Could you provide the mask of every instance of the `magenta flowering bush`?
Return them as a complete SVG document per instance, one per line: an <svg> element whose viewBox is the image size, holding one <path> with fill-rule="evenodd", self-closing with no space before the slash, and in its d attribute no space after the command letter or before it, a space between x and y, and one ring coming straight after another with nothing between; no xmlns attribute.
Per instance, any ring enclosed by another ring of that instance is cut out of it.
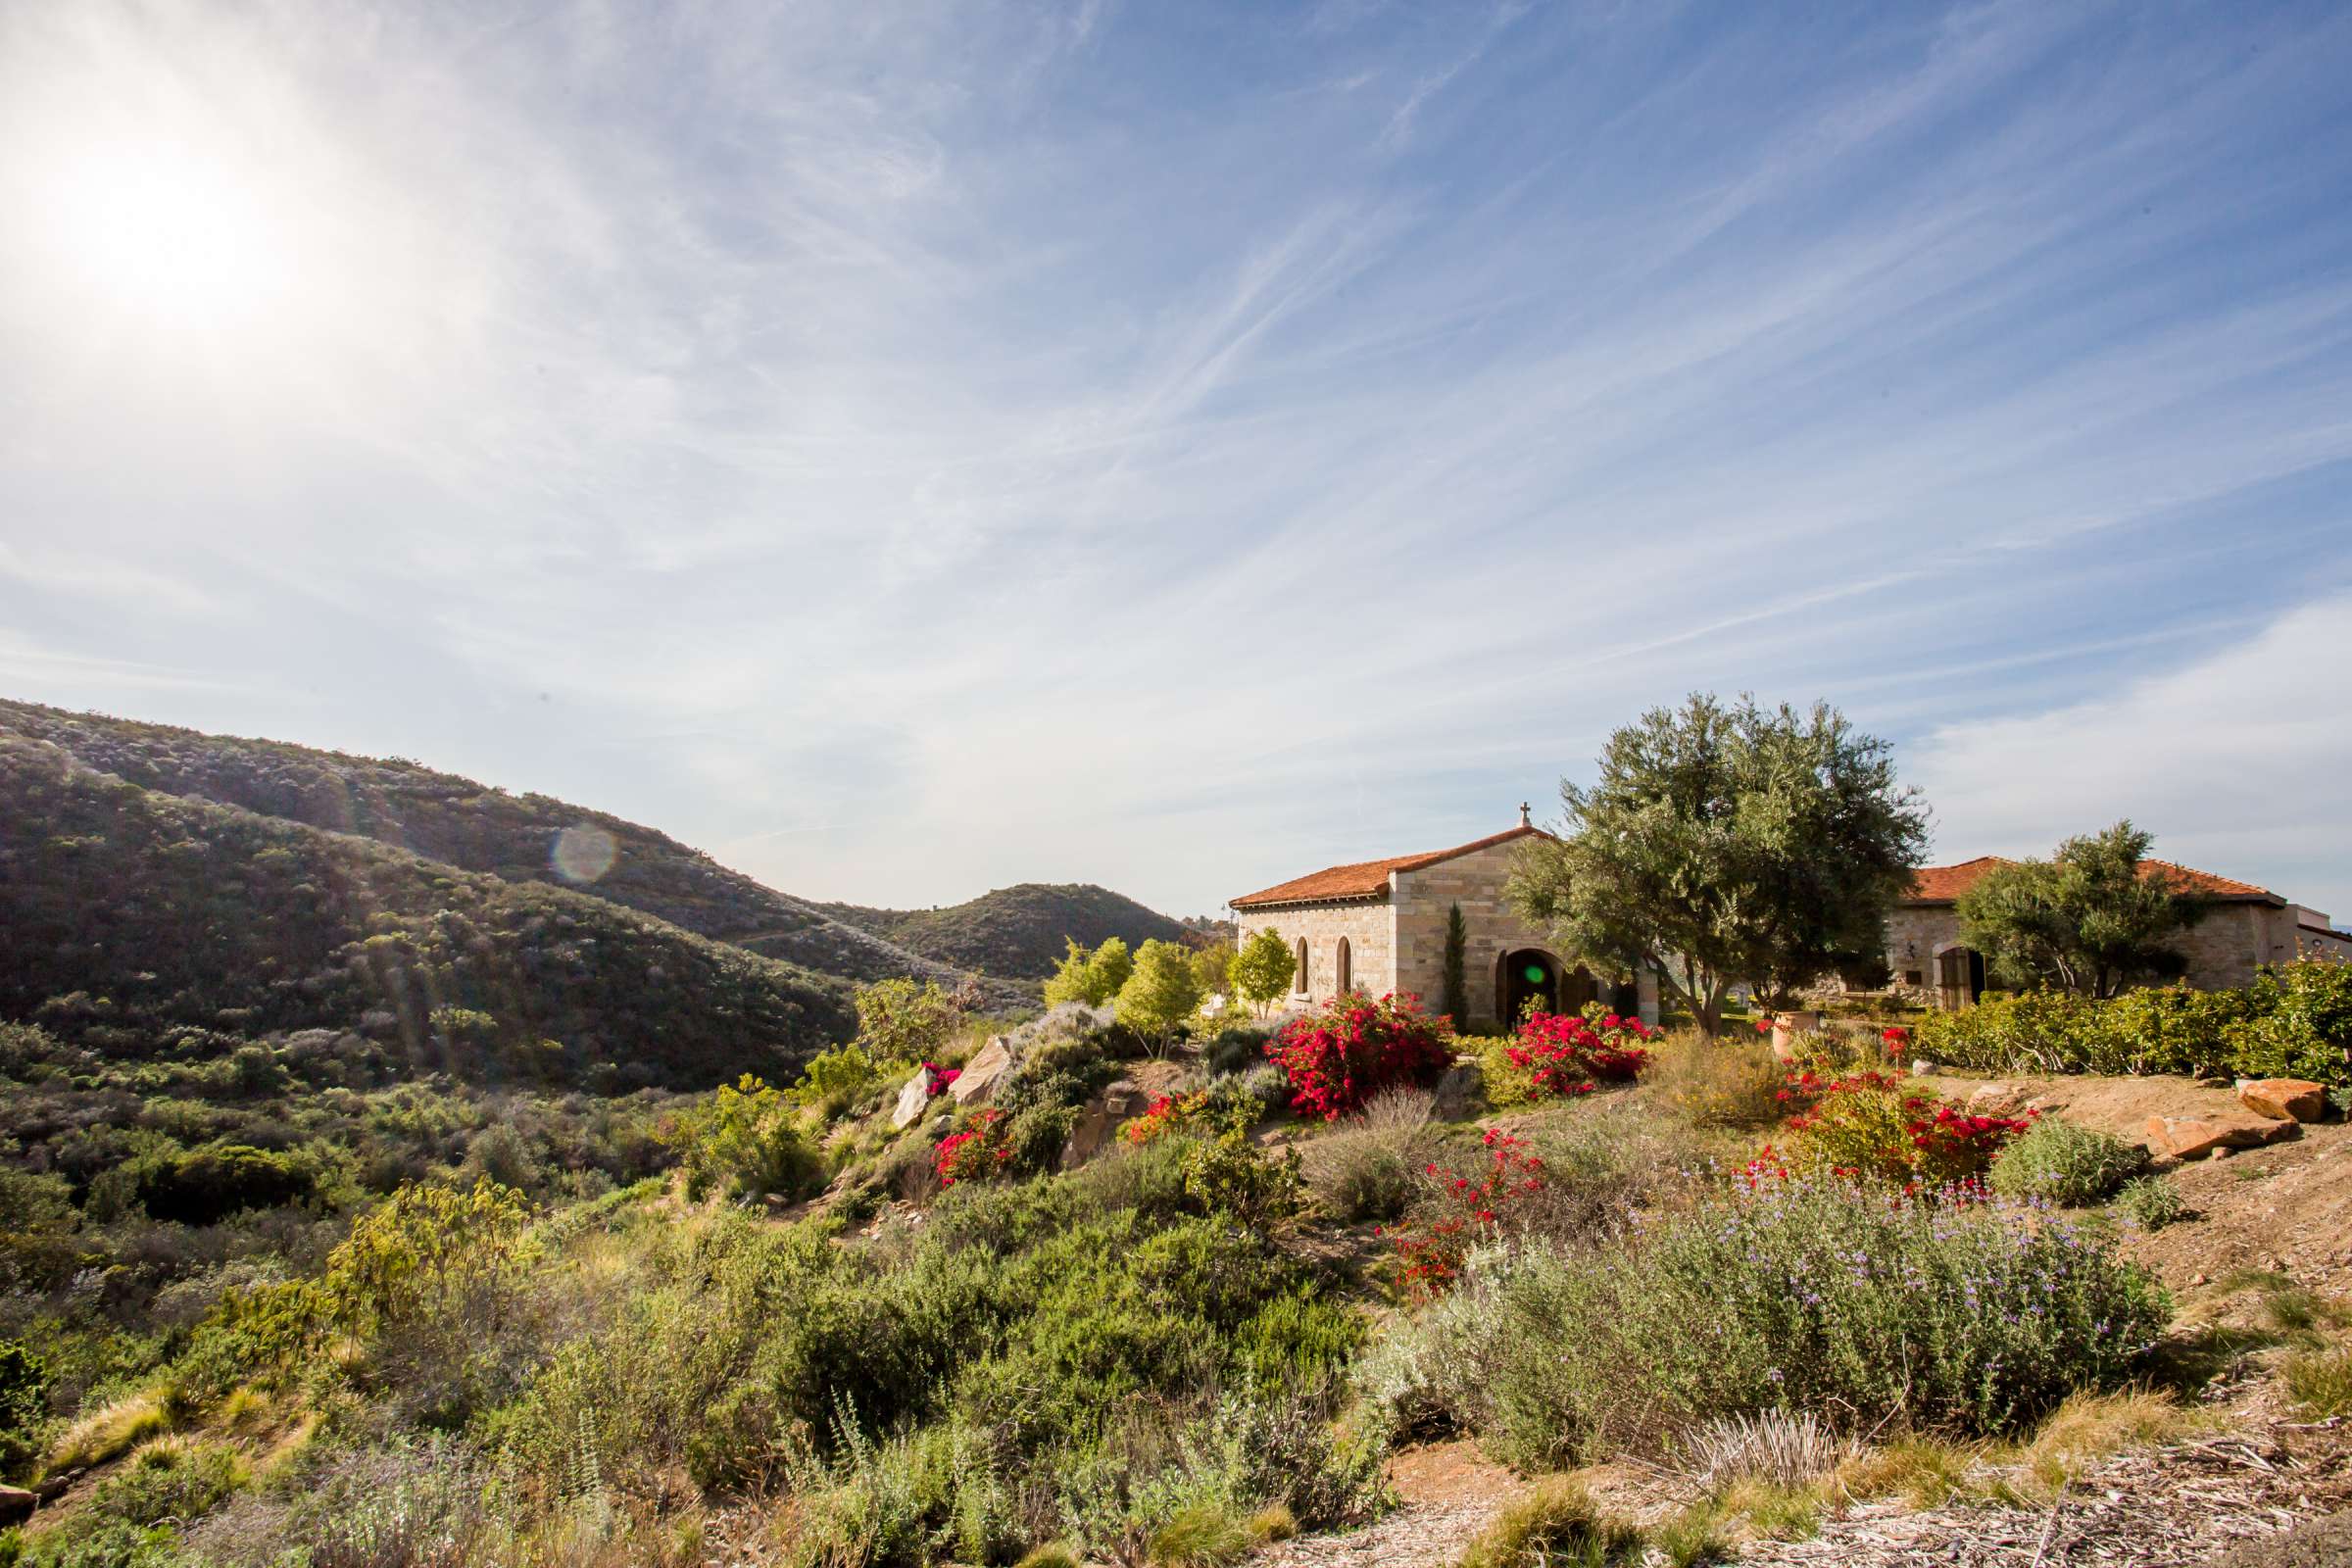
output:
<svg viewBox="0 0 2352 1568"><path fill-rule="evenodd" d="M1656 1034L1638 1018L1609 1013L1591 1019L1579 1014L1556 1014L1538 1011L1530 1014L1520 1027L1516 1043L1504 1051L1507 1061L1527 1074L1532 1099L1570 1097L1592 1093L1601 1081L1632 1081L1647 1063L1650 1054L1645 1045Z"/></svg>
<svg viewBox="0 0 2352 1568"><path fill-rule="evenodd" d="M1300 1115L1335 1122L1383 1091L1398 1085L1435 1083L1451 1059L1450 1032L1445 1020L1427 1015L1417 995L1386 995L1376 1001L1353 992L1331 999L1318 1012L1291 1021L1265 1048L1267 1058L1286 1073L1292 1088L1291 1105Z"/></svg>

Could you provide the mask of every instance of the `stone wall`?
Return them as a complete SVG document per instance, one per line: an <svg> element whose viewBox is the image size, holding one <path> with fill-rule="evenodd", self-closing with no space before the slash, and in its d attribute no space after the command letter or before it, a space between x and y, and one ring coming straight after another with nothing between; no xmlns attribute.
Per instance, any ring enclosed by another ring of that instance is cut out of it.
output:
<svg viewBox="0 0 2352 1568"><path fill-rule="evenodd" d="M2259 964L2288 962L2298 952L2295 909L2251 904L2217 904L2204 920L2181 935L2173 946L2188 959L2185 982L2199 989L2229 989L2250 984ZM1955 908L1946 906L1899 907L1887 919L1886 959L1898 983L1915 971L1932 992L1936 984L1935 954L1959 942L1959 921Z"/></svg>
<svg viewBox="0 0 2352 1568"><path fill-rule="evenodd" d="M1309 958L1304 996L1316 1002L1327 1000L1337 993L1338 946L1343 937L1348 942L1353 988L1376 997L1396 988L1394 973L1396 935L1393 905L1383 900L1235 910L1241 941L1270 927L1281 933L1287 945L1303 936L1308 941ZM1298 995L1298 979L1294 977L1294 995Z"/></svg>
<svg viewBox="0 0 2352 1568"><path fill-rule="evenodd" d="M1521 840L1486 849L1392 877L1396 913L1396 990L1418 993L1433 1011L1444 1006L1443 961L1449 907L1459 903L1466 925L1465 979L1471 1019L1455 1021L1464 1028L1493 1026L1497 1015L1496 959L1510 951L1532 948L1558 956L1548 934L1521 919L1502 893ZM1643 1018L1654 1021L1657 1015L1655 978L1645 976L1642 989Z"/></svg>

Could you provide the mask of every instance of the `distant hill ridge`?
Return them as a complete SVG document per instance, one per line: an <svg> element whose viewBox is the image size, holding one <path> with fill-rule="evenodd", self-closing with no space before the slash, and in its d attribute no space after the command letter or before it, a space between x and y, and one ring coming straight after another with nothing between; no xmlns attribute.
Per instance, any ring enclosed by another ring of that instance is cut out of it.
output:
<svg viewBox="0 0 2352 1568"><path fill-rule="evenodd" d="M1180 941L1187 935L1185 925L1121 895L1094 884L1023 884L991 892L962 904L929 910L897 910L837 904L819 906L825 912L925 957L995 976L1039 980L1051 975L1071 938L1091 948L1115 935L1135 947L1149 940Z"/></svg>
<svg viewBox="0 0 2352 1568"><path fill-rule="evenodd" d="M611 835L615 853L610 871L574 890L654 915L681 928L822 974L861 983L903 974L955 986L966 977L966 966L907 949L815 905L772 890L652 828L536 793L519 796L399 759L378 759L0 700L0 729L55 744L92 767L164 794L204 800L310 826L370 838L454 866L515 881L570 887L551 862L551 848L562 831L586 825ZM1027 987L1001 984L988 988L1000 1005L1034 1000Z"/></svg>
<svg viewBox="0 0 2352 1568"><path fill-rule="evenodd" d="M374 840L138 786L52 743L0 730L0 1021L30 1021L109 1060L183 1062L225 1058L255 1041L277 1040L280 1051L331 1055L362 1075L445 1072L466 1080L694 1089L751 1071L788 1080L808 1055L856 1031L848 984L710 940L610 901L543 883L467 871Z"/></svg>

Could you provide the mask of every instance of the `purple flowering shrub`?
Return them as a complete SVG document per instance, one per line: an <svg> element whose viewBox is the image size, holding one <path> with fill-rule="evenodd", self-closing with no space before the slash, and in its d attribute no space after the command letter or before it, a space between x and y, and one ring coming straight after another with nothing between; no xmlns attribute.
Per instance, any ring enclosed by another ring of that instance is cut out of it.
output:
<svg viewBox="0 0 2352 1568"><path fill-rule="evenodd" d="M2013 1431L2080 1389L2129 1381L2169 1318L2169 1300L2149 1274L2116 1254L2111 1238L2053 1212L1954 1190L1928 1202L1824 1175L1764 1184L1698 1206L1595 1250L1531 1250L1472 1274L1462 1291L1424 1322L1401 1382L1420 1402L1478 1434L1498 1457L1526 1469L1570 1467L1625 1450L1663 1450L1676 1431L1706 1418L1777 1408L1809 1412L1847 1433L1930 1431L1964 1437Z"/></svg>

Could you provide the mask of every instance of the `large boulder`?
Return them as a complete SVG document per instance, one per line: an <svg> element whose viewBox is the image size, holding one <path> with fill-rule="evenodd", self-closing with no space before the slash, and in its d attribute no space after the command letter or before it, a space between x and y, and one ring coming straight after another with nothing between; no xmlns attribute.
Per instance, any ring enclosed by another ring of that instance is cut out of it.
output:
<svg viewBox="0 0 2352 1568"><path fill-rule="evenodd" d="M1448 1121L1465 1119L1475 1114L1484 1103L1485 1088L1482 1062L1476 1055L1462 1054L1455 1057L1435 1088L1432 1100L1432 1114L1436 1119Z"/></svg>
<svg viewBox="0 0 2352 1568"><path fill-rule="evenodd" d="M937 1089L935 1076L928 1065L920 1065L903 1087L899 1095L892 1118L892 1128L903 1130L923 1117Z"/></svg>
<svg viewBox="0 0 2352 1568"><path fill-rule="evenodd" d="M2270 1078L2241 1082L2236 1090L2239 1102L2255 1114L2278 1121L2317 1122L2323 1119L2327 1110L2326 1087L2318 1082L2293 1078Z"/></svg>
<svg viewBox="0 0 2352 1568"><path fill-rule="evenodd" d="M992 1039L985 1048L964 1066L948 1091L959 1104L985 1102L1012 1071L1016 1063L1007 1037L1000 1035Z"/></svg>
<svg viewBox="0 0 2352 1568"><path fill-rule="evenodd" d="M1082 1108L1060 1155L1059 1168L1070 1171L1087 1162L1105 1147L1120 1124L1144 1111L1151 1102L1151 1095L1139 1084L1122 1078L1104 1087Z"/></svg>
<svg viewBox="0 0 2352 1568"><path fill-rule="evenodd" d="M2185 1160L2201 1158L2222 1149L2248 1149L2299 1137L2300 1125L2290 1120L2277 1120L2247 1113L2226 1113L2207 1117L2180 1117L2151 1116L2146 1123L2150 1146L2156 1153Z"/></svg>
<svg viewBox="0 0 2352 1568"><path fill-rule="evenodd" d="M9 1486L0 1486L0 1528L19 1524L29 1518L34 1511L39 1499L35 1492Z"/></svg>

